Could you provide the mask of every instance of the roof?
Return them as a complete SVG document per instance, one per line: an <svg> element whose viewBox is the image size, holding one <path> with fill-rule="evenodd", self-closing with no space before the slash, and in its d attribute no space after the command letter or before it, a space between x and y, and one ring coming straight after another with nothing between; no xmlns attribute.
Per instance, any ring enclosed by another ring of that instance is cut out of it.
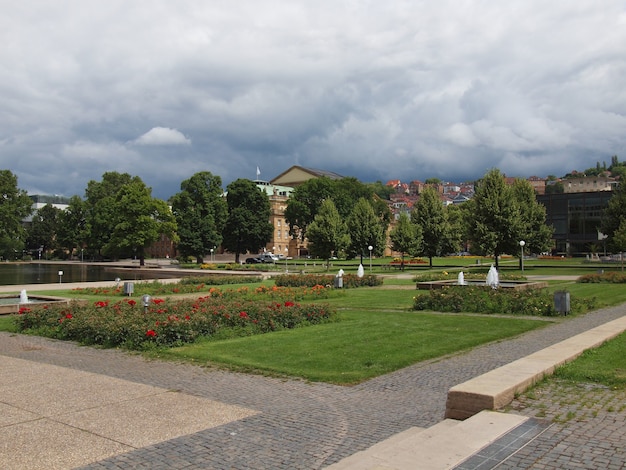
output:
<svg viewBox="0 0 626 470"><path fill-rule="evenodd" d="M312 178L327 177L334 180L342 179L344 177L331 171L309 168L296 165L291 167L270 181L269 183L292 187L299 185Z"/></svg>

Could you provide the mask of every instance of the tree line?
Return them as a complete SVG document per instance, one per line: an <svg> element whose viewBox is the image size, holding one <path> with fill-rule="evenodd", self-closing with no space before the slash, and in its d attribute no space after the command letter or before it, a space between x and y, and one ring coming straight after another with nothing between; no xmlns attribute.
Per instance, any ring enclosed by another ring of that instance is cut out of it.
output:
<svg viewBox="0 0 626 470"><path fill-rule="evenodd" d="M84 198L73 195L65 211L48 204L32 215L32 201L24 190L19 189L16 176L9 170L0 170L0 184L3 194L0 204L0 255L5 259L16 259L26 254L51 253L60 258L80 254L88 259L135 257L143 264L147 249L164 235L172 239L181 257L194 257L199 264L210 251L220 247L235 255L237 263L240 254L258 252L272 239L274 227L270 222L271 208L268 195L251 180L238 178L223 189L221 178L208 172L199 172L181 183L180 191L167 201L152 197L151 190L139 177L124 173L106 172L100 181L88 181ZM353 178L332 179L325 177L312 179L295 188L286 205L284 216L291 237L300 241L307 240L310 254L316 258L329 259L334 256L361 259L365 256L381 256L388 245L403 256L428 256L431 266L433 257L470 249L475 254L493 256L497 266L499 255L520 253L519 241L524 241L526 253L540 253L551 249L552 228L545 224L545 208L536 201L534 190L528 182L520 179L509 186L498 169L492 169L475 184L475 196L465 204L444 206L435 190L427 186L411 211L400 213L393 223L388 201L381 197L380 183L364 184ZM621 251L626 248L619 240L626 241L626 196L621 185L609 203L602 226L610 246ZM27 230L21 222L31 215L33 219Z"/></svg>

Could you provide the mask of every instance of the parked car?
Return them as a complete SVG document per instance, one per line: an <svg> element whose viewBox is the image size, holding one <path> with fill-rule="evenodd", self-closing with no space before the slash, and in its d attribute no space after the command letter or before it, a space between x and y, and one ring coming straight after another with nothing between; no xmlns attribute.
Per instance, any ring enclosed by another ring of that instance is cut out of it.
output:
<svg viewBox="0 0 626 470"><path fill-rule="evenodd" d="M258 258L264 263L274 263L279 260L277 256L271 253L262 253L264 254L260 254Z"/></svg>
<svg viewBox="0 0 626 470"><path fill-rule="evenodd" d="M265 262L259 258L255 258L251 257L245 260L245 264L257 264Z"/></svg>

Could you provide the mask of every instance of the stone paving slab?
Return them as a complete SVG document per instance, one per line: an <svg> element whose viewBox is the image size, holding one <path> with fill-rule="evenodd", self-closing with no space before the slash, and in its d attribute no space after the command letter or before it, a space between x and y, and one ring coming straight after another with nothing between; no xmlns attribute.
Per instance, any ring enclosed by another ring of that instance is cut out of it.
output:
<svg viewBox="0 0 626 470"><path fill-rule="evenodd" d="M71 468L210 428L255 415L255 411L153 386L67 368L3 356L0 365L0 427L2 434L0 449L1 468L29 469L44 468Z"/></svg>

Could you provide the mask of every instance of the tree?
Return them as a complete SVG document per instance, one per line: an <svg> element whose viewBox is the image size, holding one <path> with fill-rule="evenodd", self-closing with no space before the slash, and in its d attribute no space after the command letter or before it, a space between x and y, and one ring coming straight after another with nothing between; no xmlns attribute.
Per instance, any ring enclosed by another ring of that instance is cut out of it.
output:
<svg viewBox="0 0 626 470"><path fill-rule="evenodd" d="M57 235L57 240L61 249L66 249L70 257L73 255L75 249L79 247L82 251L86 245L88 235L87 231L86 210L86 204L79 196L72 196L66 209L59 214L59 223Z"/></svg>
<svg viewBox="0 0 626 470"><path fill-rule="evenodd" d="M102 255L102 250L110 241L112 233L115 227L116 213L117 208L116 199L118 192L124 187L132 183L142 182L139 177L131 177L129 173L107 172L103 174L101 183L92 179L88 184L85 192L86 196L85 205L88 238L87 242L89 249L100 256Z"/></svg>
<svg viewBox="0 0 626 470"><path fill-rule="evenodd" d="M421 248L421 243L422 239L421 228L417 225L411 222L409 216L405 213L401 213L395 226L390 233L390 238L392 249L401 253L401 269L404 270L404 259L405 253L415 257Z"/></svg>
<svg viewBox="0 0 626 470"><path fill-rule="evenodd" d="M331 256L346 248L349 241L345 224L336 207L332 200L328 199L323 202L313 222L309 224L307 235L309 242L309 250L314 257L325 259L328 267Z"/></svg>
<svg viewBox="0 0 626 470"><path fill-rule="evenodd" d="M307 236L308 225L313 221L324 200L332 197L333 191L333 184L331 179L327 177L309 179L302 184L295 188L288 202L284 213L286 222L290 225L290 233L293 237L303 241Z"/></svg>
<svg viewBox="0 0 626 470"><path fill-rule="evenodd" d="M520 210L521 226L515 242L521 257L521 250L518 243L523 240L525 243L525 249L527 253L540 253L548 251L552 246L552 242L553 228L546 225L546 210L544 206L537 202L535 192L533 188L527 180L520 179L516 179L512 187L512 192ZM521 266L521 258L520 259L520 268Z"/></svg>
<svg viewBox="0 0 626 470"><path fill-rule="evenodd" d="M621 270L624 271L624 251L626 251L626 219L623 219L620 223L619 227L613 234L612 238L612 242L613 246L619 250L620 254L620 258Z"/></svg>
<svg viewBox="0 0 626 470"><path fill-rule="evenodd" d="M223 237L222 232L225 226L228 210L227 204L223 194L221 178L213 175L207 171L194 174L191 178L181 182L181 191L172 197L172 210L176 219L180 241L176 247L183 257L194 256L199 264L203 263L205 255L211 250L222 244Z"/></svg>
<svg viewBox="0 0 626 470"><path fill-rule="evenodd" d="M367 251L369 246L373 247L372 254L378 256L382 255L384 248L384 228L376 214L371 204L364 198L360 198L355 204L351 213L346 222L347 229L350 240L347 250L347 254L350 259L360 255L362 265L363 262L363 253Z"/></svg>
<svg viewBox="0 0 626 470"><path fill-rule="evenodd" d="M506 253L517 253L517 248L523 226L519 205L515 199L511 187L506 184L504 177L496 168L488 172L476 185L475 197L463 204L464 215L468 230L468 236L473 250L479 254L494 257L496 270L499 266L499 256Z"/></svg>
<svg viewBox="0 0 626 470"><path fill-rule="evenodd" d="M228 185L226 199L227 203L228 215L223 234L223 246L229 251L235 254L235 262L239 264L239 254L247 252L258 252L271 239L274 228L270 222L271 210L269 199L265 192L260 190L253 181L246 179L238 179Z"/></svg>
<svg viewBox="0 0 626 470"><path fill-rule="evenodd" d="M442 253L452 253L462 251L466 251L464 246L467 239L467 230L463 220L463 215L462 206L453 204L445 207L446 216L449 226L449 232L442 249Z"/></svg>
<svg viewBox="0 0 626 470"><path fill-rule="evenodd" d="M613 193L603 214L601 229L602 233L607 236L608 244L611 249L617 251L622 248L616 244L614 238L615 233L618 231L623 221L626 220L626 187L622 182Z"/></svg>
<svg viewBox="0 0 626 470"><path fill-rule="evenodd" d="M58 233L60 221L60 215L62 211L50 204L47 204L38 210L33 216L30 226L27 231L27 246L29 250L47 252L56 250L58 246Z"/></svg>
<svg viewBox="0 0 626 470"><path fill-rule="evenodd" d="M25 235L25 231L22 222L27 217L32 214L32 208L33 202L28 196L26 191L19 189L17 177L10 170L0 170L0 217L0 256L6 259L15 259L19 251L20 255L24 247Z"/></svg>
<svg viewBox="0 0 626 470"><path fill-rule="evenodd" d="M113 229L109 240L103 248L103 252L113 257L117 257L124 254L134 254L139 258L140 266L145 266L145 250L163 235L167 236L175 242L177 241L175 218L165 201L152 197L150 188L137 178L130 183L122 187L117 193L111 207L113 211Z"/></svg>
<svg viewBox="0 0 626 470"><path fill-rule="evenodd" d="M449 236L450 228L447 218L445 209L437 192L433 187L426 187L415 205L411 215L411 221L416 225L420 226L423 238L422 247L422 253L429 258L429 265L432 269L432 261L433 257L441 255L443 249L447 244L446 240Z"/></svg>

